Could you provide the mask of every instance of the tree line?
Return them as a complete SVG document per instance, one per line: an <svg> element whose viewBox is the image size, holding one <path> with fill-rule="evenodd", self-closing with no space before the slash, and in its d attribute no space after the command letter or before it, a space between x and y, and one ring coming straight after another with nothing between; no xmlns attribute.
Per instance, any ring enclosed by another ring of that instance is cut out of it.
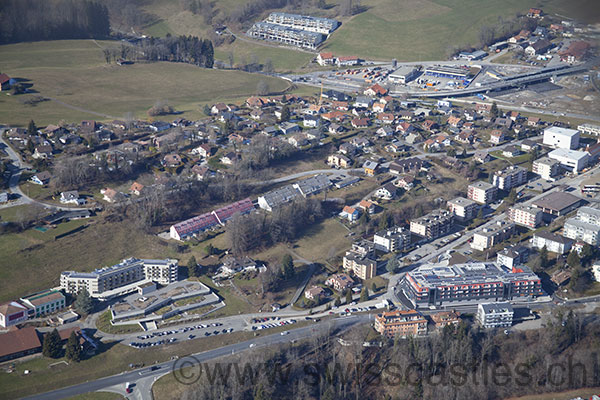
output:
<svg viewBox="0 0 600 400"><path fill-rule="evenodd" d="M5 0L0 3L0 43L11 43L27 41L98 38L105 38L109 36L110 30L109 16L107 7L94 1L84 0Z"/></svg>

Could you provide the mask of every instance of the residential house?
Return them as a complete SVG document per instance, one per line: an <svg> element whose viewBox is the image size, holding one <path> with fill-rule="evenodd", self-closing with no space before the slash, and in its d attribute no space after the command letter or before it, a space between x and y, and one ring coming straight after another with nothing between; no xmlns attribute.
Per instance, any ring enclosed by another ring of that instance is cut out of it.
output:
<svg viewBox="0 0 600 400"><path fill-rule="evenodd" d="M111 188L104 188L100 190L100 191L103 196L103 200L108 202L111 203L115 203L121 201L125 199L125 196L120 192L118 192Z"/></svg>
<svg viewBox="0 0 600 400"><path fill-rule="evenodd" d="M3 73L1 74L0 75L0 91L3 91L10 90L11 86L11 79L7 74Z"/></svg>
<svg viewBox="0 0 600 400"><path fill-rule="evenodd" d="M241 159L240 155L234 152L228 152L228 153L224 155L220 158L220 162L226 165L232 165Z"/></svg>
<svg viewBox="0 0 600 400"><path fill-rule="evenodd" d="M193 177L194 175L197 180L203 180L210 177L214 175L214 171L213 173L208 167L198 164L195 164L191 169L192 175Z"/></svg>
<svg viewBox="0 0 600 400"><path fill-rule="evenodd" d="M356 129L362 129L367 128L369 124L369 120L366 118L354 118L351 122L352 127Z"/></svg>
<svg viewBox="0 0 600 400"><path fill-rule="evenodd" d="M375 204L367 200L361 200L358 206L362 211L367 213L370 214L374 214L375 212L376 207Z"/></svg>
<svg viewBox="0 0 600 400"><path fill-rule="evenodd" d="M394 122L395 118L394 114L390 113L381 113L376 116L377 120L380 121L385 124L391 124Z"/></svg>
<svg viewBox="0 0 600 400"><path fill-rule="evenodd" d="M398 160L395 160L389 164L389 172L396 175L405 174L411 172L427 171L431 164L428 161L415 157Z"/></svg>
<svg viewBox="0 0 600 400"><path fill-rule="evenodd" d="M339 273L329 277L325 282L326 285L331 287L338 292L342 292L350 289L354 286L354 282L350 276L344 273Z"/></svg>
<svg viewBox="0 0 600 400"><path fill-rule="evenodd" d="M425 120L421 125L423 129L429 131L433 131L439 129L439 126L435 121L431 120Z"/></svg>
<svg viewBox="0 0 600 400"><path fill-rule="evenodd" d="M406 191L410 191L414 186L415 182L415 178L409 175L405 175L397 178L393 183L396 186Z"/></svg>
<svg viewBox="0 0 600 400"><path fill-rule="evenodd" d="M499 144L505 141L506 139L505 134L503 131L499 130L492 130L490 133L490 143L495 144Z"/></svg>
<svg viewBox="0 0 600 400"><path fill-rule="evenodd" d="M372 107L374 113L381 113L385 112L387 108L387 103L375 102Z"/></svg>
<svg viewBox="0 0 600 400"><path fill-rule="evenodd" d="M345 206L340 214L339 214L341 218L346 219L351 222L354 222L358 220L360 216L360 210L357 208L349 206Z"/></svg>
<svg viewBox="0 0 600 400"><path fill-rule="evenodd" d="M36 159L48 159L52 157L53 153L52 146L48 145L42 145L36 147L32 157Z"/></svg>
<svg viewBox="0 0 600 400"><path fill-rule="evenodd" d="M178 154L174 153L173 154L169 154L164 156L162 162L161 162L164 167L169 168L176 168L182 164L182 160L180 156Z"/></svg>
<svg viewBox="0 0 600 400"><path fill-rule="evenodd" d="M458 128L463 125L461 124L463 123L461 118L454 116L450 116L447 121L448 125L452 126L453 127Z"/></svg>
<svg viewBox="0 0 600 400"><path fill-rule="evenodd" d="M488 152L484 150L478 150L474 153L473 158L474 160L480 163L486 163L492 160L492 158Z"/></svg>
<svg viewBox="0 0 600 400"><path fill-rule="evenodd" d="M74 190L72 191L61 192L60 197L60 203L65 204L73 204L80 205L85 204L86 200L82 198L79 197L79 195L78 191Z"/></svg>
<svg viewBox="0 0 600 400"><path fill-rule="evenodd" d="M508 157L510 158L515 157L521 154L521 150L516 146L514 145L511 145L507 146L502 149L502 153L504 157Z"/></svg>
<svg viewBox="0 0 600 400"><path fill-rule="evenodd" d="M415 129L414 126L407 122L400 122L396 127L396 132L398 132L404 136L409 134L416 130Z"/></svg>
<svg viewBox="0 0 600 400"><path fill-rule="evenodd" d="M332 52L321 52L317 57L317 63L322 66L330 65L334 65L336 63L336 59Z"/></svg>
<svg viewBox="0 0 600 400"><path fill-rule="evenodd" d="M379 165L379 164L373 161L369 160L368 160L364 162L363 167L364 171L367 176L374 176L377 172Z"/></svg>
<svg viewBox="0 0 600 400"><path fill-rule="evenodd" d="M476 232L473 236L471 244L472 248L480 251L484 251L511 237L515 231L515 224L504 221L498 221L497 224L490 227L486 227L481 231Z"/></svg>
<svg viewBox="0 0 600 400"><path fill-rule="evenodd" d="M333 167L344 168L349 168L351 165L352 161L347 157L343 155L337 154L333 154L329 156L327 160L327 164Z"/></svg>
<svg viewBox="0 0 600 400"><path fill-rule="evenodd" d="M134 182L130 187L130 192L135 195L138 196L141 194L143 189L144 189L144 185L141 184L137 182Z"/></svg>
<svg viewBox="0 0 600 400"><path fill-rule="evenodd" d="M338 67L349 66L359 65L360 63L360 59L356 56L342 56L337 58L336 63Z"/></svg>
<svg viewBox="0 0 600 400"><path fill-rule="evenodd" d="M308 145L309 141L305 133L296 133L288 138L287 141L292 145L297 148Z"/></svg>
<svg viewBox="0 0 600 400"><path fill-rule="evenodd" d="M536 127L540 125L540 118L538 117L534 117L530 116L532 117L528 117L527 121L527 125L532 127Z"/></svg>
<svg viewBox="0 0 600 400"><path fill-rule="evenodd" d="M205 143L191 150L191 154L196 154L206 158L212 156L212 155L214 151L214 147L207 143Z"/></svg>
<svg viewBox="0 0 600 400"><path fill-rule="evenodd" d="M42 171L32 176L30 179L31 182L38 185L44 185L48 184L51 178L51 176L50 172L46 171Z"/></svg>
<svg viewBox="0 0 600 400"><path fill-rule="evenodd" d="M392 200L396 198L397 194L397 187L392 183L388 183L378 189L377 190L374 194L374 197L385 200Z"/></svg>
<svg viewBox="0 0 600 400"><path fill-rule="evenodd" d="M371 97L363 96L357 96L354 103L354 107L359 108L370 108L374 101Z"/></svg>
<svg viewBox="0 0 600 400"><path fill-rule="evenodd" d="M348 155L352 155L356 153L358 151L357 150L356 146L351 143L345 142L339 146L338 152L342 154Z"/></svg>
<svg viewBox="0 0 600 400"><path fill-rule="evenodd" d="M385 125L387 126L383 126L376 131L376 134L380 137L384 137L382 138L394 136L393 135L394 133L394 129L390 128L392 127ZM384 114L379 114L382 115Z"/></svg>
<svg viewBox="0 0 600 400"><path fill-rule="evenodd" d="M231 107L223 103L218 103L214 105L213 105L211 109L211 114L216 115L226 112L228 112L232 111Z"/></svg>
<svg viewBox="0 0 600 400"><path fill-rule="evenodd" d="M317 286L313 286L305 290L304 295L306 299L314 301L318 303L326 294L325 290L321 287Z"/></svg>
<svg viewBox="0 0 600 400"><path fill-rule="evenodd" d="M289 122L282 122L279 126L280 130L282 131L284 135L300 132L302 130L301 129L297 124Z"/></svg>
<svg viewBox="0 0 600 400"><path fill-rule="evenodd" d="M521 150L526 152L530 152L539 149L539 144L534 141L529 139L526 139L521 142Z"/></svg>
<svg viewBox="0 0 600 400"><path fill-rule="evenodd" d="M375 96L380 97L384 96L388 93L387 89L383 88L382 86L378 84L374 84L365 90L363 93L364 94L368 96L374 97Z"/></svg>
<svg viewBox="0 0 600 400"><path fill-rule="evenodd" d="M525 52L528 56L532 57L536 55L544 54L545 53L553 47L553 45L550 41L545 39L541 39L532 44L525 48Z"/></svg>
<svg viewBox="0 0 600 400"><path fill-rule="evenodd" d="M267 115L263 110L259 109L254 109L249 113L251 119L258 121L263 120L266 116Z"/></svg>

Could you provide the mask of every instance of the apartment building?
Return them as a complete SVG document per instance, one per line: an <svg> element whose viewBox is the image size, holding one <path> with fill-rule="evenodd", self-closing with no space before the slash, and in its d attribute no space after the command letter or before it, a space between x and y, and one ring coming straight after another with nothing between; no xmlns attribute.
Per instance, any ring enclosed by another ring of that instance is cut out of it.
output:
<svg viewBox="0 0 600 400"><path fill-rule="evenodd" d="M540 209L532 206L521 204L516 204L508 209L508 217L509 221L516 223L515 224L527 227L533 229L537 227L542 223L542 219L543 213Z"/></svg>
<svg viewBox="0 0 600 400"><path fill-rule="evenodd" d="M258 39L277 42L298 47L306 48L314 50L326 39L325 35L321 33L297 29L282 25L265 22L256 22L247 33L249 36Z"/></svg>
<svg viewBox="0 0 600 400"><path fill-rule="evenodd" d="M599 235L600 237L600 225L598 225L582 220L578 217L567 219L564 224L563 235L568 238L577 241L582 241L590 245L595 246L600 245Z"/></svg>
<svg viewBox="0 0 600 400"><path fill-rule="evenodd" d="M408 300L410 300L414 307L449 306L455 305L492 302L515 299L528 299L535 298L544 294L541 285L541 279L526 266L511 269L494 262L474 262L449 266L430 264L423 265L407 273L400 282L399 286Z"/></svg>
<svg viewBox="0 0 600 400"><path fill-rule="evenodd" d="M390 252L397 252L406 250L411 245L411 232L401 227L394 227L394 228L377 232L374 236L373 242L376 250L382 251L387 253Z"/></svg>
<svg viewBox="0 0 600 400"><path fill-rule="evenodd" d="M536 248L541 249L545 247L549 252L553 252L559 254L564 254L569 252L573 244L573 240L548 231L539 231L541 232L536 232L530 242L531 242L532 247Z"/></svg>
<svg viewBox="0 0 600 400"><path fill-rule="evenodd" d="M532 167L532 172L538 175L543 179L548 180L553 180L555 176L559 175L561 170L559 161L548 157L543 157L534 161Z"/></svg>
<svg viewBox="0 0 600 400"><path fill-rule="evenodd" d="M272 12L265 20L265 22L269 23L306 31L315 32L327 35L335 30L339 27L339 22L333 19L316 17L279 12Z"/></svg>
<svg viewBox="0 0 600 400"><path fill-rule="evenodd" d="M343 267L345 271L352 271L357 278L364 280L370 279L377 275L377 262L373 257L369 256L363 256L357 253L351 252L347 252L343 258Z"/></svg>
<svg viewBox="0 0 600 400"><path fill-rule="evenodd" d="M414 219L410 221L410 231L418 235L428 239L434 239L448 234L452 228L454 215L451 211L439 209L440 210L435 210L424 216Z"/></svg>
<svg viewBox="0 0 600 400"><path fill-rule="evenodd" d="M492 203L496 200L498 189L497 187L487 182L482 181L478 181L468 186L467 197L481 204L488 204Z"/></svg>
<svg viewBox="0 0 600 400"><path fill-rule="evenodd" d="M527 182L527 170L521 167L513 165L495 173L493 177L493 185L497 187L501 190L509 191L513 188L521 185Z"/></svg>
<svg viewBox="0 0 600 400"><path fill-rule="evenodd" d="M577 127L577 130L581 132L581 133L593 135L600 136L600 125L584 124L582 124Z"/></svg>
<svg viewBox="0 0 600 400"><path fill-rule="evenodd" d="M479 304L476 316L476 320L482 327L486 329L503 328L512 326L514 311L512 305L506 301L501 303L489 303Z"/></svg>
<svg viewBox="0 0 600 400"><path fill-rule="evenodd" d="M137 285L131 285L134 284L150 281L165 285L177 281L178 277L178 264L177 260L166 259L164 260L145 260L133 258L129 258L113 266L97 269L90 273L70 271L64 271L61 275L60 280L61 288L67 293L76 294L85 288L92 297L101 299L105 299L108 293L109 297L113 297L137 290ZM122 291L116 290L122 288Z"/></svg>
<svg viewBox="0 0 600 400"><path fill-rule="evenodd" d="M457 219L464 222L471 220L476 217L479 210L481 206L473 200L462 197L458 197L454 199L447 202L448 210L454 214Z"/></svg>
<svg viewBox="0 0 600 400"><path fill-rule="evenodd" d="M383 336L389 338L400 337L405 338L409 336L422 336L427 334L427 321L422 314L415 310L397 310L399 311L386 312L376 315L374 325L374 329Z"/></svg>
<svg viewBox="0 0 600 400"><path fill-rule="evenodd" d="M481 251L484 251L509 238L515 233L515 223L503 221L498 221L497 224L490 227L485 228L481 231L474 233L471 244L471 248Z"/></svg>

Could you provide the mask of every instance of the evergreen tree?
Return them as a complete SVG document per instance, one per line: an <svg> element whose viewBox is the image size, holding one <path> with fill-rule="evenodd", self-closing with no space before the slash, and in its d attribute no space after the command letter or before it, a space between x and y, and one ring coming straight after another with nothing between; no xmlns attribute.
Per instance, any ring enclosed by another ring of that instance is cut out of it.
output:
<svg viewBox="0 0 600 400"><path fill-rule="evenodd" d="M363 302L367 301L369 300L369 296L367 287L363 287L362 292L361 290L360 301Z"/></svg>
<svg viewBox="0 0 600 400"><path fill-rule="evenodd" d="M588 265L588 264L594 256L594 249L587 243L583 245L581 252L581 261L583 265Z"/></svg>
<svg viewBox="0 0 600 400"><path fill-rule="evenodd" d="M482 220L484 217L483 211L483 207L480 207L477 215L477 219Z"/></svg>
<svg viewBox="0 0 600 400"><path fill-rule="evenodd" d="M61 340L60 336L56 328L54 330L48 333L44 336L43 343L42 354L46 357L55 358L59 358L61 354L62 347Z"/></svg>
<svg viewBox="0 0 600 400"><path fill-rule="evenodd" d="M36 135L37 133L37 127L34 121L32 120L30 120L27 131L29 135Z"/></svg>
<svg viewBox="0 0 600 400"><path fill-rule="evenodd" d="M189 276L198 277L199 275L199 270L197 261L194 255L188 261L187 265L188 271Z"/></svg>
<svg viewBox="0 0 600 400"><path fill-rule="evenodd" d="M499 116L499 110L497 105L496 102L493 102L490 111L490 115L493 120Z"/></svg>
<svg viewBox="0 0 600 400"><path fill-rule="evenodd" d="M35 146L34 142L30 139L27 140L26 148L32 155L35 151Z"/></svg>
<svg viewBox="0 0 600 400"><path fill-rule="evenodd" d="M65 354L66 358L71 361L79 362L81 358L81 347L77 336L74 331L72 331L66 345L66 349Z"/></svg>
<svg viewBox="0 0 600 400"><path fill-rule="evenodd" d="M516 189L513 188L508 195L506 200L509 205L514 205L517 199L517 194Z"/></svg>
<svg viewBox="0 0 600 400"><path fill-rule="evenodd" d="M334 306L339 307L341 304L341 300L339 295L337 296L336 297L334 301Z"/></svg>
<svg viewBox="0 0 600 400"><path fill-rule="evenodd" d="M281 122L284 122L289 121L291 115L290 112L289 107L286 105L284 105L281 109L281 119L280 117Z"/></svg>
<svg viewBox="0 0 600 400"><path fill-rule="evenodd" d="M371 290L372 292L376 292L377 291L377 287L374 281L371 286Z"/></svg>
<svg viewBox="0 0 600 400"><path fill-rule="evenodd" d="M211 107L210 109L209 105L205 105L203 108L203 113L208 116L212 115L211 114Z"/></svg>
<svg viewBox="0 0 600 400"><path fill-rule="evenodd" d="M75 309L81 314L86 315L92 312L94 307L93 299L92 299L87 290L84 287L77 295L74 305Z"/></svg>
<svg viewBox="0 0 600 400"><path fill-rule="evenodd" d="M294 265L292 257L288 254L285 254L282 260L282 266L283 276L287 279L291 279L293 278L295 274Z"/></svg>
<svg viewBox="0 0 600 400"><path fill-rule="evenodd" d="M547 268L548 266L549 261L548 260L548 251L546 246L543 246L539 253L540 262L539 263L540 267L543 269Z"/></svg>
<svg viewBox="0 0 600 400"><path fill-rule="evenodd" d="M346 304L350 304L352 301L352 292L351 290L347 290L346 293Z"/></svg>
<svg viewBox="0 0 600 400"><path fill-rule="evenodd" d="M581 264L579 256L576 251L571 251L567 257L567 263L570 267L577 268L581 266Z"/></svg>

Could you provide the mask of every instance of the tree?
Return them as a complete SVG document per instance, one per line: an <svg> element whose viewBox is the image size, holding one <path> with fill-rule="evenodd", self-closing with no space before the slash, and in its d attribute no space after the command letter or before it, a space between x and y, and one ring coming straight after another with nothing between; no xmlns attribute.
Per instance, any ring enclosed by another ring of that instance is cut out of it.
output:
<svg viewBox="0 0 600 400"><path fill-rule="evenodd" d="M593 247L586 243L586 244L583 245L581 252L581 261L583 265L588 265L588 264L594 256L594 251Z"/></svg>
<svg viewBox="0 0 600 400"><path fill-rule="evenodd" d="M546 246L543 246L539 253L538 257L540 258L540 266L543 270L544 269L548 267L548 251Z"/></svg>
<svg viewBox="0 0 600 400"><path fill-rule="evenodd" d="M369 299L369 295L367 287L363 287L362 292L361 290L360 301L363 302L368 301Z"/></svg>
<svg viewBox="0 0 600 400"><path fill-rule="evenodd" d="M483 207L480 207L477 215L477 219L482 220L484 217L483 211Z"/></svg>
<svg viewBox="0 0 600 400"><path fill-rule="evenodd" d="M386 270L391 274L394 274L398 268L398 262L396 256L394 256L389 260L388 261L386 266Z"/></svg>
<svg viewBox="0 0 600 400"><path fill-rule="evenodd" d="M81 347L77 336L74 331L72 331L67 342L66 347L65 356L68 360L72 361L79 362L81 358Z"/></svg>
<svg viewBox="0 0 600 400"><path fill-rule="evenodd" d="M187 265L189 277L190 276L198 277L199 275L199 270L197 261L194 255L188 261Z"/></svg>
<svg viewBox="0 0 600 400"><path fill-rule="evenodd" d="M515 203L517 199L517 194L516 189L513 188L510 192L506 199L507 203L507 204L511 205L515 204Z"/></svg>
<svg viewBox="0 0 600 400"><path fill-rule="evenodd" d="M337 296L336 297L334 301L334 306L339 307L341 304L341 300L339 295Z"/></svg>
<svg viewBox="0 0 600 400"><path fill-rule="evenodd" d="M371 290L372 292L376 292L377 291L377 287L374 281L371 286Z"/></svg>
<svg viewBox="0 0 600 400"><path fill-rule="evenodd" d="M30 120L28 127L27 133L30 135L36 135L38 130L36 125L34 121L35 120Z"/></svg>
<svg viewBox="0 0 600 400"><path fill-rule="evenodd" d="M447 153L446 151L447 156L451 157L455 157L456 155L456 150L454 148L450 147L447 151Z"/></svg>
<svg viewBox="0 0 600 400"><path fill-rule="evenodd" d="M346 304L350 304L352 301L352 292L349 288L346 292L345 297L346 295Z"/></svg>
<svg viewBox="0 0 600 400"><path fill-rule="evenodd" d="M44 336L43 343L43 347L42 352L45 357L55 358L59 358L61 355L62 345L60 336L56 328L54 330Z"/></svg>
<svg viewBox="0 0 600 400"><path fill-rule="evenodd" d="M258 82L257 87L257 95L264 96L262 95L267 95L269 92L269 85L263 80L262 80Z"/></svg>
<svg viewBox="0 0 600 400"><path fill-rule="evenodd" d="M291 256L292 255L287 254L283 256L282 263L282 268L283 276L287 279L291 279L294 277L295 273L293 260Z"/></svg>
<svg viewBox="0 0 600 400"><path fill-rule="evenodd" d="M211 114L211 107L210 109L209 105L205 105L203 108L203 113L208 116L212 115Z"/></svg>
<svg viewBox="0 0 600 400"><path fill-rule="evenodd" d="M93 310L94 306L93 300L86 289L84 287L77 295L74 305L75 309L79 312L84 315L90 314Z"/></svg>
<svg viewBox="0 0 600 400"><path fill-rule="evenodd" d="M577 268L581 266L580 258L576 251L571 251L567 257L567 263L570 267Z"/></svg>
<svg viewBox="0 0 600 400"><path fill-rule="evenodd" d="M493 120L499 116L499 110L497 105L496 102L493 102L490 111L490 115Z"/></svg>
<svg viewBox="0 0 600 400"><path fill-rule="evenodd" d="M288 106L286 105L284 105L281 109L281 115L280 119L282 122L289 121L290 117L290 111Z"/></svg>

